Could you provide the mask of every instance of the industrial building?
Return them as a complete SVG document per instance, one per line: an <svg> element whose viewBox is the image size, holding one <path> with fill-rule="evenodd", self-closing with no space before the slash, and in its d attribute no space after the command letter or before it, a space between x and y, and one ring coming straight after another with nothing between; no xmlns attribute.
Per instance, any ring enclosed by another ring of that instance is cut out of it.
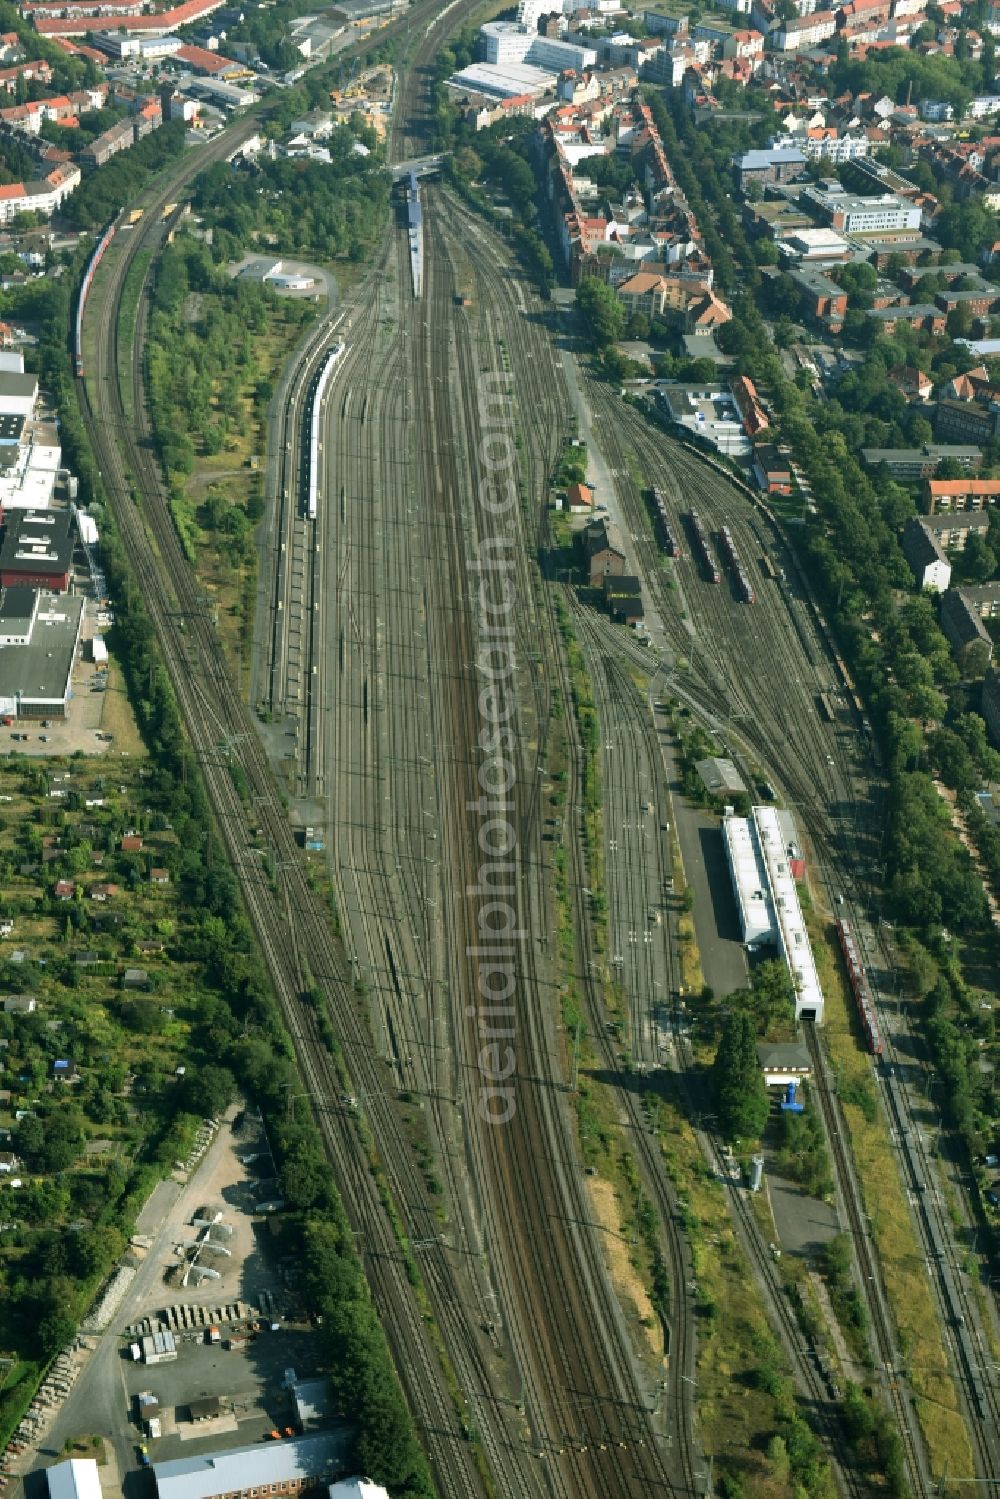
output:
<svg viewBox="0 0 1000 1499"><path fill-rule="evenodd" d="M49 1499L102 1499L102 1489L96 1459L68 1459L47 1470L46 1475Z"/></svg>
<svg viewBox="0 0 1000 1499"><path fill-rule="evenodd" d="M747 793L747 786L731 759L719 757L710 757L696 762L695 769L710 795L715 796L734 796Z"/></svg>
<svg viewBox="0 0 1000 1499"><path fill-rule="evenodd" d="M752 450L739 409L731 393L718 384L706 386L670 382L658 388L659 397L670 418L690 432L710 442L726 456L748 458Z"/></svg>
<svg viewBox="0 0 1000 1499"><path fill-rule="evenodd" d="M0 640L5 634L16 642L0 647L0 714L31 718L64 717L72 694L72 674L83 624L84 598L35 592L31 605L25 599L28 589L7 589L0 601Z"/></svg>
<svg viewBox="0 0 1000 1499"><path fill-rule="evenodd" d="M346 1431L322 1433L219 1452L201 1454L153 1464L158 1499L232 1499L237 1496L273 1494L294 1495L321 1485L330 1485L337 1471L342 1470L349 1445L349 1435Z"/></svg>
<svg viewBox="0 0 1000 1499"><path fill-rule="evenodd" d="M67 510L16 511L9 519L0 555L0 583L4 588L22 586L57 592L66 592L72 565L74 541L70 531L71 515Z"/></svg>
<svg viewBox="0 0 1000 1499"><path fill-rule="evenodd" d="M723 837L745 945L753 951L765 945L776 947L788 967L795 992L795 1018L822 1022L825 1004L796 887L796 869L801 870L801 854L788 835L788 821L772 806L754 806L748 819L728 815L723 822Z"/></svg>

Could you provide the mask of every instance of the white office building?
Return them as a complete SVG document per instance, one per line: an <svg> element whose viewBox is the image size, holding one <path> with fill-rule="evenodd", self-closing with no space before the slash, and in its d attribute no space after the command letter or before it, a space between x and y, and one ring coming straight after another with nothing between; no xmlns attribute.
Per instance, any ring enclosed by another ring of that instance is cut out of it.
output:
<svg viewBox="0 0 1000 1499"><path fill-rule="evenodd" d="M581 72L596 65L597 54L595 49L540 36L515 23L494 21L485 24L479 29L485 45L485 63L498 65L525 64L541 69L558 73L570 69Z"/></svg>

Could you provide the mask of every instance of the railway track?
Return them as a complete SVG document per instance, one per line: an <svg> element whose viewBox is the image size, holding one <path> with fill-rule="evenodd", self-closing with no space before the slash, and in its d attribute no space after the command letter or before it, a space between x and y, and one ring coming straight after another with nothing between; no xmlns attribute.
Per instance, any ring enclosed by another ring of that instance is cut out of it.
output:
<svg viewBox="0 0 1000 1499"><path fill-rule="evenodd" d="M848 685L839 680L829 640L820 630L806 595L782 589L781 606L787 617L780 640L759 613L775 583L761 583L757 606L732 605L720 591L689 582L675 592L658 583L654 590L679 656L693 657L686 694L711 714L739 757L751 757L785 786L815 853L815 863L834 910L838 901L856 924L873 896L873 851L884 813L884 788L863 769L868 756L857 747L857 725ZM985 1351L966 1329L978 1322L969 1288L962 1274L944 1224L932 1221L943 1212L934 1193L925 1205L914 1184L925 1177L927 1165L908 1099L892 1083L884 1100L902 1159L903 1171L942 1316L953 1365L969 1416L969 1430L980 1475L996 1471L995 1392L984 1375ZM605 413L602 435L627 472L622 445L625 439L656 482L672 490L672 503L679 510L696 484L700 503L719 507L749 557L755 544L783 561L788 578L797 577L794 559L768 521L737 498L734 489L684 450L646 428L640 419L602 392L594 397ZM929 1483L922 1441L911 1432L906 1446L911 1480L917 1492L927 1492ZM825 731L820 725L815 702L818 691L830 691L847 705ZM627 480L621 486L640 552L646 552L638 499ZM776 758L773 744L779 733L795 751ZM680 594L691 617L685 623L670 603ZM709 632L728 646L725 654L705 641ZM865 961L889 969L888 959L868 953ZM840 874L844 863L853 869L850 882ZM649 541L649 562L656 565Z"/></svg>
<svg viewBox="0 0 1000 1499"><path fill-rule="evenodd" d="M846 1128L836 1100L829 1086L827 1069L814 1025L808 1024L805 1029L812 1065L812 1090L818 1099L834 1161L836 1178L841 1188L840 1195L846 1214L861 1284L867 1288L866 1298L871 1316L877 1354L884 1372L883 1389L887 1391L904 1451L907 1471L918 1479L922 1491L929 1489L926 1456L918 1445L917 1428L910 1395L899 1379L900 1354L881 1279L881 1269L859 1199L850 1185L854 1179L853 1163L849 1157Z"/></svg>
<svg viewBox="0 0 1000 1499"><path fill-rule="evenodd" d="M802 1332L744 1187L731 1187L723 1165L721 1143L704 1129L698 1133L711 1165L725 1185L727 1203L743 1247L761 1287L772 1321L787 1355L798 1392L811 1411L819 1434L824 1438L841 1494L859 1496L867 1490L847 1448L836 1404L825 1373ZM611 695L598 691L598 710L603 722L620 728L632 719L645 741L657 797L669 805L665 773L648 703L643 701L621 661L623 631L586 607L576 603L573 620L579 638L594 662L604 661L606 675L617 674L619 690ZM696 1111L684 1074L691 1061L681 1034L675 1031L676 1047L664 1060L678 1074L692 1114ZM632 652L635 665L649 671L649 653L638 646ZM600 681L600 668L595 664L590 680ZM676 987L671 963L671 991ZM616 743L624 737L620 731Z"/></svg>

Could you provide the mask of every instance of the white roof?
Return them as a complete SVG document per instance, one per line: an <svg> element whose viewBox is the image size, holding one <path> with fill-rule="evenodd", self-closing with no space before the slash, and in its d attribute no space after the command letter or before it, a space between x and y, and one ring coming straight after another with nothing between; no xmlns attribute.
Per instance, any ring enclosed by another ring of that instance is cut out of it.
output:
<svg viewBox="0 0 1000 1499"><path fill-rule="evenodd" d="M96 1460L88 1458L67 1460L47 1470L48 1492L51 1499L102 1499L102 1489Z"/></svg>
<svg viewBox="0 0 1000 1499"><path fill-rule="evenodd" d="M748 819L732 816L724 820L722 830L743 932L743 941L748 946L754 946L761 942L776 940L777 934L774 915L768 895L766 871L758 844Z"/></svg>
<svg viewBox="0 0 1000 1499"><path fill-rule="evenodd" d="M328 1493L329 1499L389 1499L388 1491L383 1487L363 1478L351 1478L330 1486Z"/></svg>
<svg viewBox="0 0 1000 1499"><path fill-rule="evenodd" d="M759 845L767 873L780 950L790 972L795 991L796 1019L803 1010L812 1010L818 1023L823 1019L824 998L818 977L810 941L801 909L795 881L790 869L785 839L776 807L756 806L752 810Z"/></svg>
<svg viewBox="0 0 1000 1499"><path fill-rule="evenodd" d="M525 94L540 94L556 85L556 74L521 63L507 62L502 64L474 63L447 79L449 86L502 97L515 97Z"/></svg>

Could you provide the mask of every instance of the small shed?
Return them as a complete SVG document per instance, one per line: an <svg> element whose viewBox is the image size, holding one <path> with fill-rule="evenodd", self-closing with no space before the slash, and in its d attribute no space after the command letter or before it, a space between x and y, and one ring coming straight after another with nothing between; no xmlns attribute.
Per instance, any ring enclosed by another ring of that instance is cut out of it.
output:
<svg viewBox="0 0 1000 1499"><path fill-rule="evenodd" d="M757 1049L758 1059L763 1072L766 1086L784 1086L802 1081L811 1075L811 1066L807 1048L803 1042L785 1043L758 1043Z"/></svg>
<svg viewBox="0 0 1000 1499"><path fill-rule="evenodd" d="M222 1403L219 1396L211 1396L190 1401L188 1406L189 1418L191 1422L198 1423L214 1419L222 1413Z"/></svg>
<svg viewBox="0 0 1000 1499"><path fill-rule="evenodd" d="M34 997L22 995L7 996L3 1001L3 1009L5 1013L14 1014L34 1013L38 1007L38 1001Z"/></svg>

